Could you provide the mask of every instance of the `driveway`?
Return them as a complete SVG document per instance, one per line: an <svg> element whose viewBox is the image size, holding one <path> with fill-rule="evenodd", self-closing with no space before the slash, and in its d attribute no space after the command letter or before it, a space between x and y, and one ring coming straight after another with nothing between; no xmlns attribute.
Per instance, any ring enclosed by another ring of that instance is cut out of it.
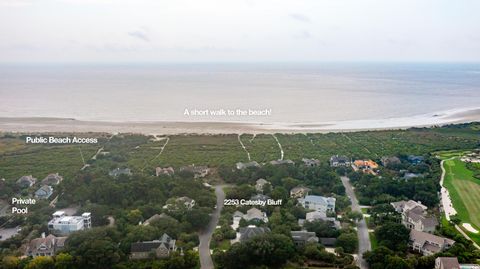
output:
<svg viewBox="0 0 480 269"><path fill-rule="evenodd" d="M0 241L3 241L8 239L18 234L18 232L19 226L12 228L0 228L0 237L1 235Z"/></svg>
<svg viewBox="0 0 480 269"><path fill-rule="evenodd" d="M210 243L212 235L218 223L221 211L223 207L225 196L223 189L224 185L217 185L213 188L215 188L215 193L217 200L216 208L211 217L211 219L207 227L204 231L199 234L199 242L200 240L199 249L199 255L200 259L201 269L214 269L214 265L211 257L210 248Z"/></svg>
<svg viewBox="0 0 480 269"><path fill-rule="evenodd" d="M358 252L357 265L362 269L368 269L368 264L363 257L363 253L367 251L371 250L371 244L369 236L368 229L365 219L361 219L363 220L357 222L357 231L359 243ZM352 187L349 177L341 177L341 180L348 196L350 198L352 211L362 213L357 199Z"/></svg>

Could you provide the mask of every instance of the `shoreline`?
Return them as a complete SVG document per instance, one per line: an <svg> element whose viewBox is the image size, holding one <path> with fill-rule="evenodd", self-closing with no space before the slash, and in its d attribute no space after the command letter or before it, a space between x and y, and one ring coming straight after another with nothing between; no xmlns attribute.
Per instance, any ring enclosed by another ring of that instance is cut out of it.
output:
<svg viewBox="0 0 480 269"><path fill-rule="evenodd" d="M68 118L34 117L0 117L0 132L29 133L35 132L58 133L86 133L90 132L107 133L137 133L151 135L196 134L258 134L265 133L269 134L278 133L317 133L344 132L405 129L413 127L428 127L480 121L480 108L460 109L407 117L384 119L357 120L315 123L265 123L226 121L142 121L132 122L96 121L80 120Z"/></svg>

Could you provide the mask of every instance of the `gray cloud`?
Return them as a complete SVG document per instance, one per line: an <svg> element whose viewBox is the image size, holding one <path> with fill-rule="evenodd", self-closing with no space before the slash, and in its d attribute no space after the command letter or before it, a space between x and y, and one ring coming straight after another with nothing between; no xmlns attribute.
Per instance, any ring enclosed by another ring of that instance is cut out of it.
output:
<svg viewBox="0 0 480 269"><path fill-rule="evenodd" d="M295 20L298 21L302 22L309 23L311 22L310 18L302 14L298 13L293 13L289 15L291 16L290 17Z"/></svg>
<svg viewBox="0 0 480 269"><path fill-rule="evenodd" d="M137 30L135 31L128 32L128 35L132 37L146 42L150 42L150 38L148 36L146 32Z"/></svg>

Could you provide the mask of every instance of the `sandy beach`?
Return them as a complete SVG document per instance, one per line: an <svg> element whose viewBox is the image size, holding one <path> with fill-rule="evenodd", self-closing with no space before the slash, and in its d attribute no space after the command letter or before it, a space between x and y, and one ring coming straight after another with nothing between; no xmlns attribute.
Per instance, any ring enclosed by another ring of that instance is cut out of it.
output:
<svg viewBox="0 0 480 269"><path fill-rule="evenodd" d="M0 132L16 132L21 133L44 132L75 132L79 133L92 132L119 133L166 134L210 134L249 133L253 134L260 133L311 133L344 132L364 130L402 129L412 127L425 127L457 123L480 121L480 108L472 109L454 110L411 117L373 120L362 120L319 123L261 123L239 122L170 122L164 121L146 122L135 122L85 121L65 118L25 117L20 118L0 117Z"/></svg>

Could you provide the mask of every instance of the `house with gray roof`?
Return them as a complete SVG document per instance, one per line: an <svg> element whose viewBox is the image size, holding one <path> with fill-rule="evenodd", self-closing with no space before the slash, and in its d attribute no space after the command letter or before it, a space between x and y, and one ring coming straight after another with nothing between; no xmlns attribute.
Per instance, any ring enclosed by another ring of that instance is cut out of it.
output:
<svg viewBox="0 0 480 269"><path fill-rule="evenodd" d="M268 221L268 218L266 212L264 212L256 208L252 208L248 210L246 214L241 213L243 212L238 211L234 212L233 217L233 221L234 223L238 222L239 224L240 219L244 219L247 221L261 221L265 223L269 222Z"/></svg>
<svg viewBox="0 0 480 269"><path fill-rule="evenodd" d="M269 198L270 200L270 197L266 195L262 194L256 194L252 196L251 195L250 200L254 200L267 201Z"/></svg>
<svg viewBox="0 0 480 269"><path fill-rule="evenodd" d="M241 162L237 162L236 165L236 169L239 170L243 170L247 168L254 167L260 167L260 165L259 163L255 161L253 161L245 163Z"/></svg>
<svg viewBox="0 0 480 269"><path fill-rule="evenodd" d="M330 166L333 167L340 167L342 166L347 167L351 166L352 162L348 157L344 156L335 155L330 158Z"/></svg>
<svg viewBox="0 0 480 269"><path fill-rule="evenodd" d="M302 226L306 223L304 222L323 221L329 223L333 228L339 229L341 228L340 223L341 222L337 221L334 217L328 217L326 216L326 212L322 211L314 211L306 213L306 219L299 219L298 222L299 226Z"/></svg>
<svg viewBox="0 0 480 269"><path fill-rule="evenodd" d="M264 188L267 184L271 184L268 181L263 178L259 178L261 179L256 180L256 183L255 188L257 192L263 192Z"/></svg>
<svg viewBox="0 0 480 269"><path fill-rule="evenodd" d="M412 200L407 201L403 201L395 202L391 203L395 210L401 214L402 218L402 224L408 228L424 232L433 233L435 230L437 225L439 224L435 216L429 215L427 211L428 208L419 202L416 202Z"/></svg>
<svg viewBox="0 0 480 269"><path fill-rule="evenodd" d="M404 174L402 178L406 180L408 180L416 178L423 177L423 175L421 174L407 172L407 173Z"/></svg>
<svg viewBox="0 0 480 269"><path fill-rule="evenodd" d="M302 162L303 162L305 166L310 167L314 167L320 165L320 161L318 159L314 159L302 158Z"/></svg>
<svg viewBox="0 0 480 269"><path fill-rule="evenodd" d="M195 164L191 164L193 165L185 166L180 168L180 171L186 171L192 173L193 173L195 179L202 178L206 177L210 172L210 168L209 168L206 166L196 166Z"/></svg>
<svg viewBox="0 0 480 269"><path fill-rule="evenodd" d="M327 212L335 212L335 205L336 199L332 197L326 197L314 195L308 195L304 197L306 198L299 198L298 201L304 208L316 211Z"/></svg>
<svg viewBox="0 0 480 269"><path fill-rule="evenodd" d="M125 175L129 176L132 175L131 170L128 168L118 168L111 170L109 173L110 176L115 177L119 177L121 175Z"/></svg>
<svg viewBox="0 0 480 269"><path fill-rule="evenodd" d="M35 198L40 199L46 199L50 198L50 197L53 193L53 189L52 187L48 185L45 185L41 187L35 192Z"/></svg>
<svg viewBox="0 0 480 269"><path fill-rule="evenodd" d="M412 209L405 211L402 215L402 222L407 228L430 233L434 232L437 225L439 224L437 220L434 216L429 216L426 211L419 207L416 207Z"/></svg>
<svg viewBox="0 0 480 269"><path fill-rule="evenodd" d="M172 176L175 172L174 168L172 167L166 167L164 168L160 167L156 167L155 172L157 177L161 175L163 175Z"/></svg>
<svg viewBox="0 0 480 269"><path fill-rule="evenodd" d="M244 242L251 239L256 236L261 235L265 233L269 233L270 231L271 230L267 227L257 227L253 225L249 225L248 227L243 227L239 229L239 234L236 236L239 237L239 242Z"/></svg>
<svg viewBox="0 0 480 269"><path fill-rule="evenodd" d="M136 242L131 244L131 250L130 259L134 260L154 258L164 258L169 256L173 252L177 250L176 244L176 240L171 238L170 236L164 233L160 239L151 241Z"/></svg>
<svg viewBox="0 0 480 269"><path fill-rule="evenodd" d="M398 157L394 156L385 156L381 158L381 162L384 167L388 167L389 166L401 164L401 160Z"/></svg>
<svg viewBox="0 0 480 269"><path fill-rule="evenodd" d="M408 161L412 164L416 165L422 163L424 161L424 157L423 156L409 155L407 158Z"/></svg>
<svg viewBox="0 0 480 269"><path fill-rule="evenodd" d="M460 269L460 265L457 258L455 257L437 257L435 260L435 269Z"/></svg>
<svg viewBox="0 0 480 269"><path fill-rule="evenodd" d="M171 217L164 213L160 213L162 214L155 214L146 220L142 223L143 226L147 226L154 222L158 221L162 219L170 219L175 221L178 222L177 220Z"/></svg>
<svg viewBox="0 0 480 269"><path fill-rule="evenodd" d="M54 173L47 175L41 182L42 185L58 185L62 180L63 182L63 177L61 176L57 173Z"/></svg>
<svg viewBox="0 0 480 269"><path fill-rule="evenodd" d="M315 243L315 244L319 242L319 238L316 236L315 232L301 231L291 231L291 236L295 245L298 246L304 246L308 243Z"/></svg>
<svg viewBox="0 0 480 269"><path fill-rule="evenodd" d="M38 180L31 175L27 175L29 176L23 176L16 181L16 184L21 188L27 188L32 187L36 182Z"/></svg>
<svg viewBox="0 0 480 269"><path fill-rule="evenodd" d="M56 255L56 253L64 248L67 237L57 237L51 234L45 237L45 233L42 233L42 237L33 239L25 245L25 249L24 254L29 257L46 256L52 256Z"/></svg>
<svg viewBox="0 0 480 269"><path fill-rule="evenodd" d="M321 237L320 239L319 237L320 243L320 244L326 247L334 247L336 246L337 238L331 238Z"/></svg>
<svg viewBox="0 0 480 269"><path fill-rule="evenodd" d="M435 260L435 269L480 269L480 264L460 264L457 257L437 257Z"/></svg>
<svg viewBox="0 0 480 269"><path fill-rule="evenodd" d="M429 256L446 250L452 246L455 242L454 240L442 237L425 232L419 231L412 229L410 232L410 239L409 244L412 249L420 253L425 256Z"/></svg>
<svg viewBox="0 0 480 269"><path fill-rule="evenodd" d="M270 164L273 165L293 165L296 163L291 160L287 159L288 160L284 160L278 159L280 160L274 160L270 161Z"/></svg>

